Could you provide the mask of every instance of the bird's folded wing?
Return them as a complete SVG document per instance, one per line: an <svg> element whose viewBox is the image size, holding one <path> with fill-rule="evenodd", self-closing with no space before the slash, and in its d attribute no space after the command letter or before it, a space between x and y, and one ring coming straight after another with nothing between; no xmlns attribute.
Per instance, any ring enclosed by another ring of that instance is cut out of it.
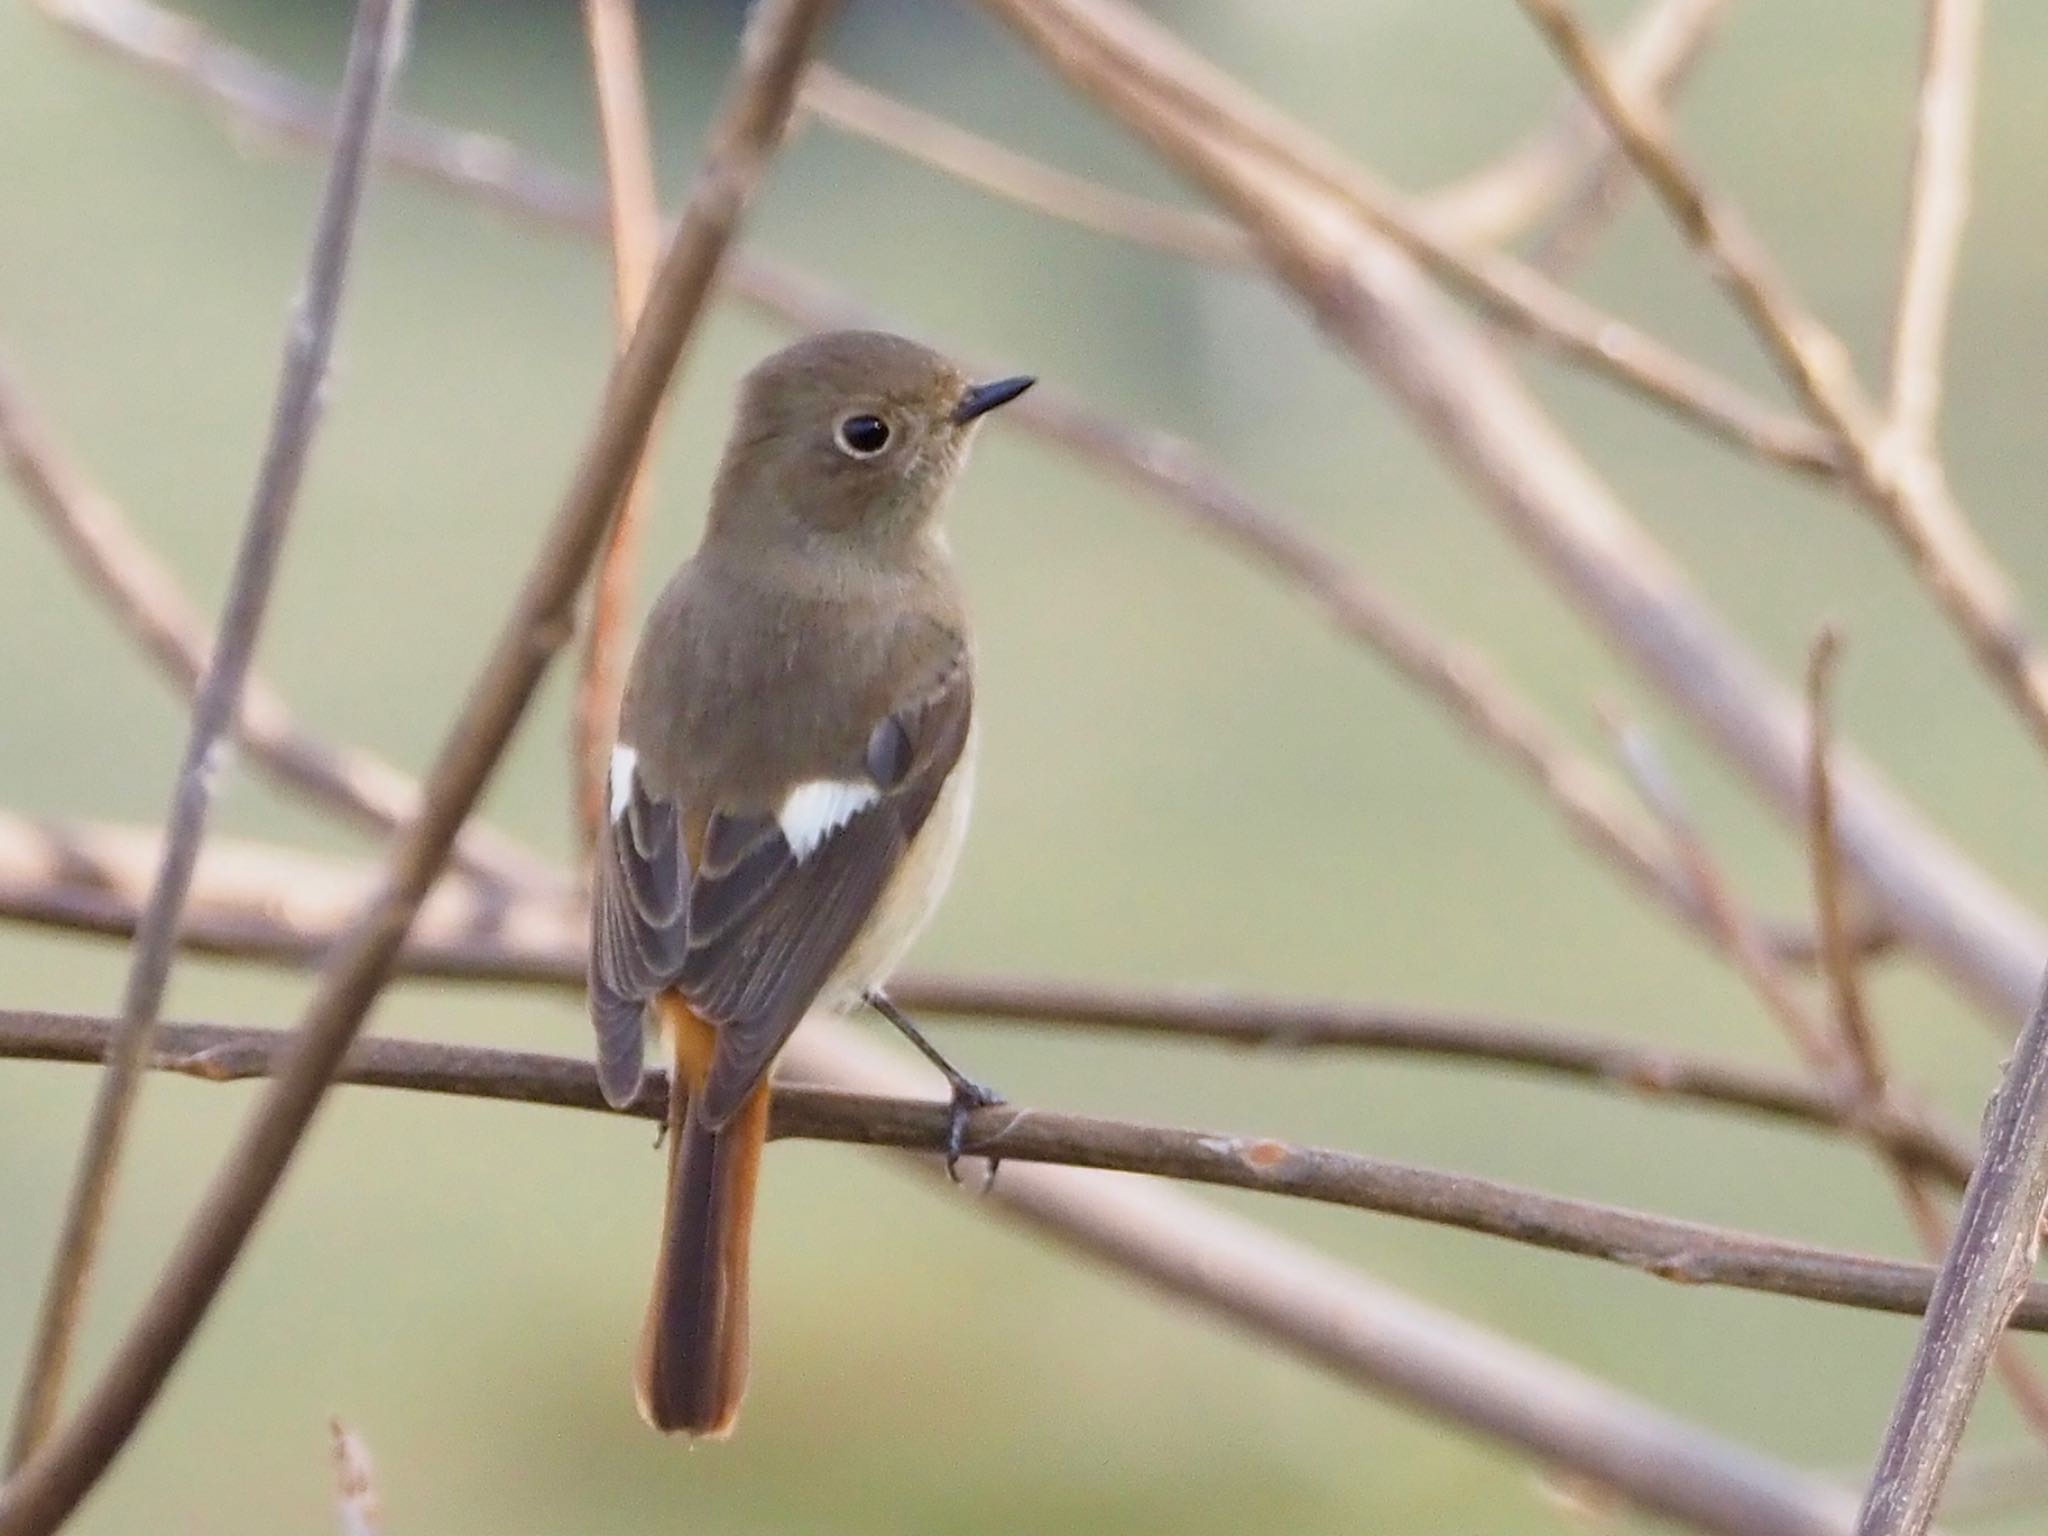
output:
<svg viewBox="0 0 2048 1536"><path fill-rule="evenodd" d="M858 783L826 778L786 787L779 814L730 814L717 807L678 807L649 796L639 783L614 787L615 815L599 848L591 945L590 992L603 1090L614 1104L630 1099L640 1084L643 1006L662 989L674 988L719 1034L715 1058L698 1112L715 1128L738 1109L827 981L873 911L963 753L972 709L970 672L963 662L932 688L875 724L868 739L865 779Z"/></svg>

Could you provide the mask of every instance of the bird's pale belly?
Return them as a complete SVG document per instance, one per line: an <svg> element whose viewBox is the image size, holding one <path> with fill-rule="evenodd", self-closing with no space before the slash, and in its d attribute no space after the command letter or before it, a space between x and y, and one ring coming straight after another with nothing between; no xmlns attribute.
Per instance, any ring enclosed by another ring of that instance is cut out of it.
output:
<svg viewBox="0 0 2048 1536"><path fill-rule="evenodd" d="M932 916L953 875L965 839L973 796L978 731L972 726L956 764L935 801L929 816L880 896L871 915L819 996L819 1007L847 1014L859 1008L866 994L886 982Z"/></svg>

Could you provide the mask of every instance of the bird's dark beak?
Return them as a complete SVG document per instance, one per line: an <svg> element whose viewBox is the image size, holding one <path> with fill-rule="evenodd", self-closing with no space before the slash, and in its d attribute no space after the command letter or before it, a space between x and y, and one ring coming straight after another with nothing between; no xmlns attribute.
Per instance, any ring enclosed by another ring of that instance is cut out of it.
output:
<svg viewBox="0 0 2048 1536"><path fill-rule="evenodd" d="M970 387L952 413L951 420L956 425L963 425L1015 399L1032 387L1036 380L1029 376L1017 376Z"/></svg>

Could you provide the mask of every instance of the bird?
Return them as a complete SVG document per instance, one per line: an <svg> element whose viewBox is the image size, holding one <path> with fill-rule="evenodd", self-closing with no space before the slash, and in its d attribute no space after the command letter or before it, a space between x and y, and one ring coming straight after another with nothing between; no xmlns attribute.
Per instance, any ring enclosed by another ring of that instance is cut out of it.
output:
<svg viewBox="0 0 2048 1536"><path fill-rule="evenodd" d="M654 1280L637 1353L634 1392L642 1418L664 1433L723 1438L735 1424L747 1380L749 1239L775 1056L811 1010L849 1015L870 1004L904 1032L946 1076L953 1094L947 1166L958 1160L971 1110L1001 1098L957 1072L886 995L885 981L935 910L960 854L971 806L976 744L972 647L964 600L939 519L983 419L1033 386L1023 374L978 384L939 352L886 332L840 331L808 336L765 358L743 378L699 545L652 604L626 678L593 863L587 990L601 1091L615 1108L639 1097L650 1039L667 1050L666 1198Z"/></svg>

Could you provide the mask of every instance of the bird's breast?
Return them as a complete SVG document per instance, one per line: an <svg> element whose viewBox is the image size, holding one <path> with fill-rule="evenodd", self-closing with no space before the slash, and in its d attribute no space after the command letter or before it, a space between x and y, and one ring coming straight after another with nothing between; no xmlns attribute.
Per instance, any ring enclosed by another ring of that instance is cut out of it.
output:
<svg viewBox="0 0 2048 1536"><path fill-rule="evenodd" d="M972 805L979 731L972 724L955 765L935 799L931 811L880 896L871 915L847 951L820 1000L833 1011L848 1012L858 1008L867 993L884 984L931 919L953 875L964 843Z"/></svg>

